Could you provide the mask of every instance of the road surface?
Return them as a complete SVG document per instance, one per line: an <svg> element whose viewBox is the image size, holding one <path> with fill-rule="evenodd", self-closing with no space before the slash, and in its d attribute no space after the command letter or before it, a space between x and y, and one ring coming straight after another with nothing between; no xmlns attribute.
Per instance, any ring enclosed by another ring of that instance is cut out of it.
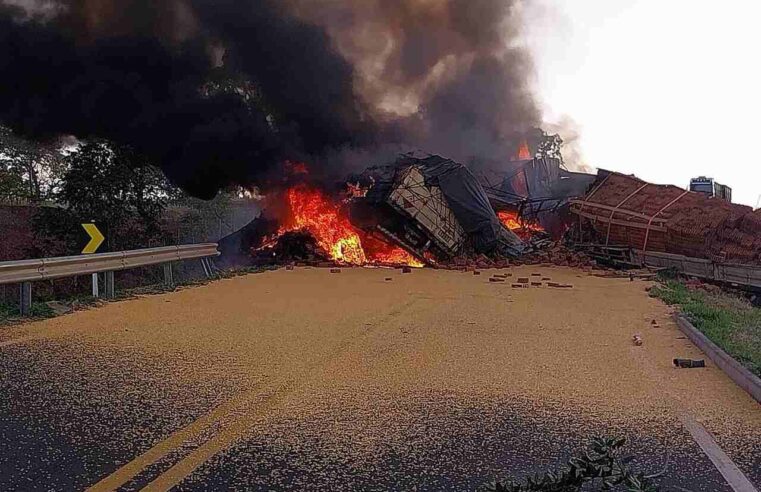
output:
<svg viewBox="0 0 761 492"><path fill-rule="evenodd" d="M627 436L638 466L648 474L660 471L671 454L663 484L693 491L731 490L682 423L685 416L702 424L757 488L761 481L761 409L709 361L706 369L673 369L673 357L702 357L677 329L666 306L647 295L645 282L595 277L573 269L522 267L503 271L518 276L534 273L574 287L513 289L510 283L489 283L489 275L426 270L404 275L397 270L345 269L338 275L323 269L299 269L239 277L163 295L149 296L49 320L0 330L0 490L360 490L474 490L494 477L523 474L558 466L591 435L610 434ZM642 334L643 346L632 344L634 333Z"/></svg>

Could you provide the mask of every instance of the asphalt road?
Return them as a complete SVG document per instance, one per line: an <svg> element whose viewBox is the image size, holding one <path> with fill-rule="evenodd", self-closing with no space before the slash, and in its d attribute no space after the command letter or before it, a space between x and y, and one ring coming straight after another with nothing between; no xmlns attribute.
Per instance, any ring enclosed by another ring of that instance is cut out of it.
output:
<svg viewBox="0 0 761 492"><path fill-rule="evenodd" d="M339 275L320 269L272 272L216 282L207 286L117 303L47 321L0 330L0 490L332 490L474 490L496 476L518 475L558 466L591 435L625 435L638 468L653 474L669 464L661 484L693 491L731 490L681 423L680 416L688 414L703 424L751 481L761 486L761 408L711 364L706 369L678 370L670 367L671 358L702 356L676 329L667 307L647 296L644 283L593 277L584 272L552 268L517 268L502 272L524 277L533 273L575 286L571 289L511 289L511 283L489 284L489 276L424 270L405 275L389 270L345 269ZM630 338L640 333L645 343L637 347Z"/></svg>

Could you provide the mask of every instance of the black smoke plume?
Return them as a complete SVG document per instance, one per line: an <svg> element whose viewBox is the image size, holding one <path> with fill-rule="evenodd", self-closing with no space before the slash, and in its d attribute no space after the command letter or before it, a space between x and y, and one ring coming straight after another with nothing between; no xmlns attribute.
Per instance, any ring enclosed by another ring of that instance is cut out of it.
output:
<svg viewBox="0 0 761 492"><path fill-rule="evenodd" d="M524 50L515 45L519 24L518 0L443 0L423 2L412 0L0 0L0 122L36 139L69 133L81 138L102 138L129 145L160 165L170 178L195 196L210 198L224 185L266 185L284 161L301 159L323 164L337 149L369 149L391 143L448 155L459 160L508 160L523 132L537 125L540 119L527 80L531 67Z"/></svg>

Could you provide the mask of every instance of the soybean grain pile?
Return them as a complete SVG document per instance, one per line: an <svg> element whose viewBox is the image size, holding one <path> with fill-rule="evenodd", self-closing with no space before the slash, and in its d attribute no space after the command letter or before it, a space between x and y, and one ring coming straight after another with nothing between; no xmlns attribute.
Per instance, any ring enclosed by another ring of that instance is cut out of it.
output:
<svg viewBox="0 0 761 492"><path fill-rule="evenodd" d="M0 331L0 446L13 451L0 457L0 489L52 489L137 490L151 483L158 490L474 490L497 475L519 475L556 466L593 434L612 434L628 436L639 467L652 474L662 469L668 449L672 460L663 483L693 490L730 490L682 426L678 417L686 413L700 421L751 480L761 486L761 409L711 363L704 369L675 370L671 359L704 357L677 329L666 306L647 295L645 282L594 277L577 270L546 267L521 267L479 274L416 269L411 275L384 269L345 269L334 275L323 269L284 270L219 281L205 286L133 300ZM488 282L493 273L553 281L573 288L513 288L509 276L506 282ZM633 334L641 334L642 346L632 343Z"/></svg>

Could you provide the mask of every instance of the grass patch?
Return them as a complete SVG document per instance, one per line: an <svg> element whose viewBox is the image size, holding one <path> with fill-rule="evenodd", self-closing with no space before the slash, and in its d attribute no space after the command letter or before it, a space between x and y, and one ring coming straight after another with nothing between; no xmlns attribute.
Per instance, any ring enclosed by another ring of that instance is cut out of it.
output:
<svg viewBox="0 0 761 492"><path fill-rule="evenodd" d="M4 303L0 303L0 325L9 324L23 319L20 314L18 306ZM30 316L26 319L32 319L37 320L50 318L55 316L54 311L44 303L38 302L34 302L31 307Z"/></svg>
<svg viewBox="0 0 761 492"><path fill-rule="evenodd" d="M754 307L743 298L728 293L689 289L680 281L668 280L650 290L652 295L670 305L677 305L695 327L753 373L761 378L761 309Z"/></svg>

